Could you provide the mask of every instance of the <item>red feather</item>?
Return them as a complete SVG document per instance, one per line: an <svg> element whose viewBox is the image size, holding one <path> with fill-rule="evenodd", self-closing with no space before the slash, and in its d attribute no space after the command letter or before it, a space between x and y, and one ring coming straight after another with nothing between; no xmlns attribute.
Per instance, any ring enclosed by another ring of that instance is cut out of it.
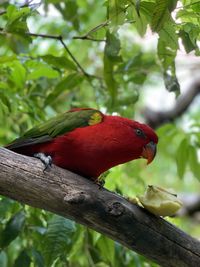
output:
<svg viewBox="0 0 200 267"><path fill-rule="evenodd" d="M145 145L151 142L158 143L158 138L154 131L148 126L129 119L116 116L112 116L104 115L103 121L98 124L76 129L64 135L57 137L51 141L42 144L38 144L22 148L20 148L17 152L28 155L32 155L35 153L42 152L52 157L54 164L86 177L97 178L99 175L112 167L141 157ZM138 136L134 131L139 128L145 133L145 137Z"/></svg>

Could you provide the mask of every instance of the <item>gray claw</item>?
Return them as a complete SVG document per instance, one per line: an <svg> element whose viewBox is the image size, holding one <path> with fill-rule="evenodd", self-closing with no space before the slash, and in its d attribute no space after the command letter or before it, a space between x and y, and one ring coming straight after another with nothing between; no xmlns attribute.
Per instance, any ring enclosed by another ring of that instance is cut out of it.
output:
<svg viewBox="0 0 200 267"><path fill-rule="evenodd" d="M44 165L45 167L43 171L44 172L52 166L52 158L49 154L48 156L43 153L35 153L33 156L36 158L40 159Z"/></svg>

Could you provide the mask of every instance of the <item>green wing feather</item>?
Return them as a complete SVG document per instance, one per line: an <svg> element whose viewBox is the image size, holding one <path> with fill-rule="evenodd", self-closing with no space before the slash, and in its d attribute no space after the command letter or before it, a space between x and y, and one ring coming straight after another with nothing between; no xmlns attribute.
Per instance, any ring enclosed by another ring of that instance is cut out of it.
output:
<svg viewBox="0 0 200 267"><path fill-rule="evenodd" d="M100 123L103 119L103 115L100 111L93 109L77 109L60 114L55 117L50 119L44 123L41 124L33 128L26 132L25 132L23 136L15 140L10 144L5 147L9 149L13 149L31 145L42 143L50 141L56 137L67 133L72 131L77 128L84 127Z"/></svg>

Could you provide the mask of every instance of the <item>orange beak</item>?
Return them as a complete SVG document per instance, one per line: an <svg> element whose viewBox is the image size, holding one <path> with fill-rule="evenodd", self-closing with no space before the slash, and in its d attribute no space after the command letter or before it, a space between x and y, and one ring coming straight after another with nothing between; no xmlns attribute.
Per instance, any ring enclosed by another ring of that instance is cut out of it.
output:
<svg viewBox="0 0 200 267"><path fill-rule="evenodd" d="M143 147L143 149L141 157L147 159L147 164L150 164L153 160L156 154L156 145L155 143L151 141L152 142L150 142L146 145Z"/></svg>

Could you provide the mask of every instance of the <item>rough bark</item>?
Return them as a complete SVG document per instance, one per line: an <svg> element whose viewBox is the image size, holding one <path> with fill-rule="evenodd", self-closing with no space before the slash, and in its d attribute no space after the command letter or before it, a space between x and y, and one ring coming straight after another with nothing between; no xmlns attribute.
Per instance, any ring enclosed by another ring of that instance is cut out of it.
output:
<svg viewBox="0 0 200 267"><path fill-rule="evenodd" d="M173 267L200 266L200 242L191 237L165 220L154 216L143 209L129 202L121 196L109 191L105 189L101 189L91 181L70 172L54 166L49 172L43 172L43 165L39 160L32 158L20 155L5 149L0 149L0 194L11 198L34 207L41 208L74 220L112 238L130 249L139 253L154 261L162 266Z"/></svg>

